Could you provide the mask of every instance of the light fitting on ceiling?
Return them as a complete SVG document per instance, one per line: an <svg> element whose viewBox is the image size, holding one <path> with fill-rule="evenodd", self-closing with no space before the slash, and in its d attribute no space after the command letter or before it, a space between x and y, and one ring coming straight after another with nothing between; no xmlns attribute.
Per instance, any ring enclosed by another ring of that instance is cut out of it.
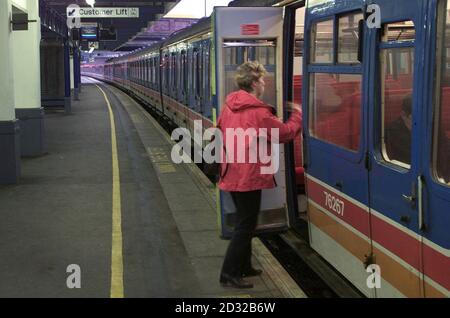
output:
<svg viewBox="0 0 450 318"><path fill-rule="evenodd" d="M93 9L96 1L94 0L86 0L86 3L92 7Z"/></svg>

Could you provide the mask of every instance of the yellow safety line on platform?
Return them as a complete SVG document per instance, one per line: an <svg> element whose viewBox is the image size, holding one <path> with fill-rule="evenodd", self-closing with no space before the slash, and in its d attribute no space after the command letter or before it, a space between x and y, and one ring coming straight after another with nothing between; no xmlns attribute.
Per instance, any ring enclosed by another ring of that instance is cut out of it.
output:
<svg viewBox="0 0 450 318"><path fill-rule="evenodd" d="M111 125L112 164L113 176L113 187L112 210L112 245L111 268L111 283L110 298L124 298L123 269L123 256L122 252L123 248L122 232L121 199L120 175L117 146L116 130L114 116L110 102L106 94L101 87L96 84L97 88L102 92L106 101L108 107Z"/></svg>

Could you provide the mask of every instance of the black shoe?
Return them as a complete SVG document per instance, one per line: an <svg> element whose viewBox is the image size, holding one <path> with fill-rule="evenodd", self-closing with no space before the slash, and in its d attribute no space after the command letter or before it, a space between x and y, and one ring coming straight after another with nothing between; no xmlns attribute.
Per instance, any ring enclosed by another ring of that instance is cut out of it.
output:
<svg viewBox="0 0 450 318"><path fill-rule="evenodd" d="M220 278L220 282L222 286L227 287L229 286L241 289L252 288L253 288L253 284L246 281L240 277L234 277L224 274L222 274Z"/></svg>
<svg viewBox="0 0 450 318"><path fill-rule="evenodd" d="M260 269L251 268L247 270L246 270L242 273L242 277L247 277L260 276L262 274L262 270Z"/></svg>

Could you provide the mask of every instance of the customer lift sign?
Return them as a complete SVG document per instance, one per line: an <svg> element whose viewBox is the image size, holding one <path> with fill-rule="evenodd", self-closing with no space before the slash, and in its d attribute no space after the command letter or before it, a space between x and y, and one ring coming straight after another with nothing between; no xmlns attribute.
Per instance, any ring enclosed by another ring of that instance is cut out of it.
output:
<svg viewBox="0 0 450 318"><path fill-rule="evenodd" d="M121 7L102 8L74 7L67 7L67 17L70 18L139 18L139 8Z"/></svg>

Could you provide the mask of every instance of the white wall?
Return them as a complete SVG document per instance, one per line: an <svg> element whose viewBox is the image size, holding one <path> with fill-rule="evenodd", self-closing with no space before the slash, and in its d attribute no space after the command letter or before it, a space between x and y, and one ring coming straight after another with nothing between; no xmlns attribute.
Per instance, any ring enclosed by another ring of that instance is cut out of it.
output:
<svg viewBox="0 0 450 318"><path fill-rule="evenodd" d="M28 6L27 5L27 0L12 0L12 4L13 4L17 7L18 7L23 10L27 10ZM37 0L32 0L32 1L37 3L39 1Z"/></svg>
<svg viewBox="0 0 450 318"><path fill-rule="evenodd" d="M14 104L15 106L13 87L14 89L13 79L12 56L12 41L10 29L10 24L11 4L10 0L1 0L0 3L0 121L6 121L13 120L15 117Z"/></svg>
<svg viewBox="0 0 450 318"><path fill-rule="evenodd" d="M14 31L12 36L13 40L14 68L14 73L15 83L14 88L16 108L41 108L40 57L40 42L41 38L39 12L38 4L37 0L23 0L28 2L28 12L30 20L36 20L39 22L33 23L29 23L28 27L28 31Z"/></svg>

